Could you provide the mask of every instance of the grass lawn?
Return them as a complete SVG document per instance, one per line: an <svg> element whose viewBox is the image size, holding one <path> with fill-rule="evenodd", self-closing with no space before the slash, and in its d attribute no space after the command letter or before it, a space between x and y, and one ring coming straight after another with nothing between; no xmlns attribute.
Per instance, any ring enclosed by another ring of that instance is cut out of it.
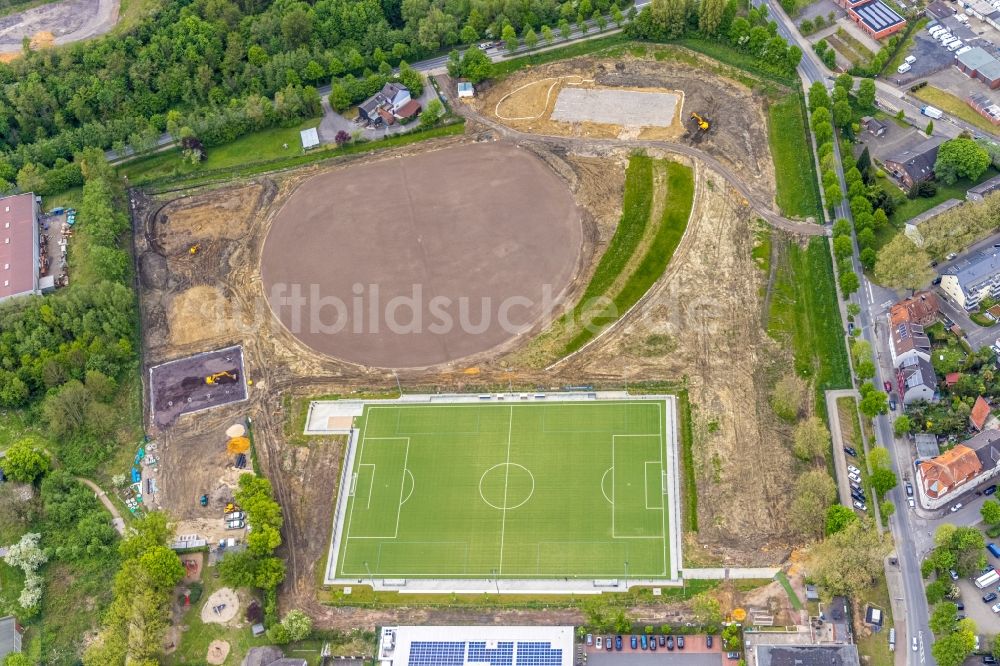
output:
<svg viewBox="0 0 1000 666"><path fill-rule="evenodd" d="M916 97L941 110L962 120L987 133L992 133L996 132L996 126L975 111L957 96L931 85L926 85L914 93Z"/></svg>
<svg viewBox="0 0 1000 666"><path fill-rule="evenodd" d="M905 222L947 200L953 198L964 201L968 189L973 186L997 175L998 171L991 167L977 180L962 179L951 185L938 182L936 196L928 198L919 197L914 199L906 199L894 212L890 219L892 225L901 228ZM899 189L886 179L883 183L883 188L899 193Z"/></svg>
<svg viewBox="0 0 1000 666"><path fill-rule="evenodd" d="M768 113L769 140L774 161L776 180L776 201L782 212L791 217L812 217L820 221L820 197L815 168L812 147L806 127L805 112L801 95L789 95L782 100L771 104Z"/></svg>
<svg viewBox="0 0 1000 666"><path fill-rule="evenodd" d="M622 218L585 292L572 312L572 321L577 325L587 323L568 341L561 355L572 353L585 345L603 328L613 323L633 306L661 276L683 235L693 205L694 187L693 171L690 167L666 160L656 162L648 157L634 154L630 160L626 176ZM648 230L653 207L653 169L666 169L666 190L663 212L654 230ZM590 311L594 303L602 297L611 299L611 304L597 312ZM654 236L641 257L635 256L641 242L651 232ZM633 266L624 283L619 279Z"/></svg>
<svg viewBox="0 0 1000 666"><path fill-rule="evenodd" d="M866 62L872 60L875 54L864 44L843 28L838 28L835 34Z"/></svg>
<svg viewBox="0 0 1000 666"><path fill-rule="evenodd" d="M474 403L422 405L367 405L360 419L359 444L336 571L344 579L372 576L396 578L456 577L491 578L669 576L668 508L665 490L667 415L663 401L641 401Z"/></svg>
<svg viewBox="0 0 1000 666"><path fill-rule="evenodd" d="M831 255L825 238L813 238L805 248L793 241L785 241L776 256L777 264L769 315L768 331L771 336L780 341L789 343L794 355L795 368L799 374L813 380L817 393L817 409L823 410L822 391L850 386L850 374L843 328L838 307Z"/></svg>
<svg viewBox="0 0 1000 666"><path fill-rule="evenodd" d="M966 358L967 354L965 350L954 336L950 334L950 338L945 345L935 345L932 350L931 359L932 365L935 371L942 375L960 370Z"/></svg>
<svg viewBox="0 0 1000 666"><path fill-rule="evenodd" d="M803 610L803 605L789 581L786 574L782 571L780 571L775 575L775 579L781 584L789 598L791 604L794 610Z"/></svg>
<svg viewBox="0 0 1000 666"><path fill-rule="evenodd" d="M247 135L225 145L208 148L206 160L198 167L184 162L178 149L174 148L125 163L120 167L119 172L128 177L131 184L135 185L166 176L190 173L245 164L250 161L262 161L301 154L300 130L318 126L320 118L316 117L290 127L271 128Z"/></svg>
<svg viewBox="0 0 1000 666"><path fill-rule="evenodd" d="M862 636L865 632L858 632L857 646L863 661L870 666L893 666L895 662L894 655L888 648L888 631L894 626L894 622L887 584L885 576L879 576L877 585L864 591L858 601L863 611L867 604L871 604L882 610L884 615L883 627L880 633L873 633L867 636ZM897 649L906 649L905 643L901 648L897 644Z"/></svg>

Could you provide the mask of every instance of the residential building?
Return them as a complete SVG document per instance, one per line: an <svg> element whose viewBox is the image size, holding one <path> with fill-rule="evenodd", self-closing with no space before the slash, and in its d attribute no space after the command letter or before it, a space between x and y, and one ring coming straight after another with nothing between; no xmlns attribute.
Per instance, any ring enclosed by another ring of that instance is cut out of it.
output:
<svg viewBox="0 0 1000 666"><path fill-rule="evenodd" d="M924 495L931 499L940 499L957 488L975 479L982 472L982 465L979 458L973 449L963 444L959 444L942 454L930 460L920 462L917 468L917 481Z"/></svg>
<svg viewBox="0 0 1000 666"><path fill-rule="evenodd" d="M14 616L7 616L0 619L0 663L9 654L22 652L22 642L23 630Z"/></svg>
<svg viewBox="0 0 1000 666"><path fill-rule="evenodd" d="M444 664L451 666L463 666L475 664L503 664L507 666L574 666L574 628L570 626L412 626L382 627L375 661L381 666L434 666Z"/></svg>
<svg viewBox="0 0 1000 666"><path fill-rule="evenodd" d="M976 479L978 483L997 474L1000 470L1000 430L986 429L961 444L975 452L980 464L981 469L980 478Z"/></svg>
<svg viewBox="0 0 1000 666"><path fill-rule="evenodd" d="M853 4L847 11L848 16L865 32L877 40L886 38L905 29L906 20L891 8L880 0L870 0L870 1L858 4Z"/></svg>
<svg viewBox="0 0 1000 666"><path fill-rule="evenodd" d="M943 140L939 137L931 137L908 149L903 150L888 157L883 161L886 168L901 184L906 189L910 189L916 184L932 179L934 175L933 169L939 147Z"/></svg>
<svg viewBox="0 0 1000 666"><path fill-rule="evenodd" d="M940 287L947 297L959 306L969 311L978 309L980 301L987 296L994 298L1000 297L1000 254L994 250L973 253L952 265L949 269L941 273Z"/></svg>
<svg viewBox="0 0 1000 666"><path fill-rule="evenodd" d="M39 214L37 199L33 193L29 193L0 198L0 301L18 296L41 293L39 282L40 265L38 220Z"/></svg>
<svg viewBox="0 0 1000 666"><path fill-rule="evenodd" d="M875 118L869 116L861 117L861 127L866 131L875 136L883 136L887 130L887 125Z"/></svg>
<svg viewBox="0 0 1000 666"><path fill-rule="evenodd" d="M983 396L979 396L976 401L970 413L970 423L973 428L978 431L982 431L991 413L991 409L989 404Z"/></svg>
<svg viewBox="0 0 1000 666"><path fill-rule="evenodd" d="M412 101L409 89L397 82L390 82L385 84L381 90L358 106L359 115L365 120L375 125L391 125L398 119L408 118L412 115L400 115L401 111ZM419 111L419 102L415 106ZM413 107L408 107L411 111Z"/></svg>
<svg viewBox="0 0 1000 666"><path fill-rule="evenodd" d="M907 322L918 324L925 327L934 323L937 319L940 307L939 300L936 294L930 291L921 291L893 305L890 309L889 316L890 324L895 325Z"/></svg>
<svg viewBox="0 0 1000 666"><path fill-rule="evenodd" d="M904 234L914 242L918 247L922 247L924 243L924 239L921 230L922 226L948 210L961 204L961 200L952 198L947 200L916 216L905 223L904 230Z"/></svg>
<svg viewBox="0 0 1000 666"><path fill-rule="evenodd" d="M766 634L760 635L754 634L761 637L754 639L754 654L756 666L860 666L860 661L857 646L853 644L814 644L810 645L782 644L771 645L757 643L758 640L766 641Z"/></svg>
<svg viewBox="0 0 1000 666"><path fill-rule="evenodd" d="M987 195L1000 190L1000 176L996 176L971 188L967 191L966 196L969 201L976 202L982 201Z"/></svg>
<svg viewBox="0 0 1000 666"><path fill-rule="evenodd" d="M912 365L916 363L918 358L929 362L931 348L930 341L924 330L923 326L906 321L891 325L891 333L889 337L889 345L894 367L899 368L904 365Z"/></svg>
<svg viewBox="0 0 1000 666"><path fill-rule="evenodd" d="M274 646L262 646L249 649L240 666L308 666L308 662L303 658L296 658L284 657L282 650Z"/></svg>
<svg viewBox="0 0 1000 666"><path fill-rule="evenodd" d="M928 360L919 355L914 355L900 365L897 370L897 382L898 392L905 406L917 401L936 401L936 394L937 382L935 373L931 364Z"/></svg>

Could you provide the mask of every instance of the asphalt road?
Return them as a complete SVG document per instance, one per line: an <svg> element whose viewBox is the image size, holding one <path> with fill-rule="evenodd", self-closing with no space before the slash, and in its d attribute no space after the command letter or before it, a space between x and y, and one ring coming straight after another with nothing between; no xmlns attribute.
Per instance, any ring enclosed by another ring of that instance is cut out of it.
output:
<svg viewBox="0 0 1000 666"><path fill-rule="evenodd" d="M915 666L932 666L935 662L930 653L932 638L928 623L929 614L920 573L920 563L914 538L913 512L901 510L907 506L903 487L898 487L889 493L888 499L900 508L890 520L890 527L896 546L896 554L902 575L907 630L918 638L918 651L907 650L907 660ZM865 279L856 246L853 257L854 269L860 278L861 288L852 298L861 306L861 312L856 322L860 326L862 335L872 346L876 368L875 386L880 385L889 375L879 362L878 344L874 328L876 314L883 312L886 300L895 299L895 294L871 284ZM826 82L832 76L819 61L809 44L799 34L791 20L778 5L767 0L761 0L753 4L767 4L771 15L777 21L779 34L790 42L798 43L804 54L798 70L808 86L817 81ZM889 447L894 468L900 479L911 463L907 446L895 441L889 416L880 416L874 420L876 444ZM846 192L838 141L834 141L838 177L842 191ZM842 201L835 209L837 217L853 220L846 200ZM909 645L909 637L901 636L897 638L897 645Z"/></svg>

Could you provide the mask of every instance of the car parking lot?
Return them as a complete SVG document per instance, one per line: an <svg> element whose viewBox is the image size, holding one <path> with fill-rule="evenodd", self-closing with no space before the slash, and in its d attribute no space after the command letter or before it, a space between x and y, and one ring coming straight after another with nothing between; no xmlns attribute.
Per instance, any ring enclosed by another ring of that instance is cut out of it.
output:
<svg viewBox="0 0 1000 666"><path fill-rule="evenodd" d="M614 648L615 635L610 635L613 645L611 651L607 650L605 643L608 637L604 635L600 636L602 645L598 649L595 633L593 644L586 647L587 663L600 665L655 664L673 664L677 666L722 666L727 660L721 650L721 639L714 635L712 648L707 646L706 636L700 635L670 636L674 643L674 649L668 649L666 636L662 636L664 645L660 645L661 634L646 635L647 642L657 641L656 651L641 648L641 635L635 634L637 646L634 650L631 646L632 635L621 635L621 651ZM684 648L679 647L678 638L683 638Z"/></svg>

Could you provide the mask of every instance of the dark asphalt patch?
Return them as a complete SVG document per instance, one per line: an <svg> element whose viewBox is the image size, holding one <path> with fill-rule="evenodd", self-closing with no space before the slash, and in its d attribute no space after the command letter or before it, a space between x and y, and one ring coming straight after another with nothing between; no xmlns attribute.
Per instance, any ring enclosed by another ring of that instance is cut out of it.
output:
<svg viewBox="0 0 1000 666"><path fill-rule="evenodd" d="M161 428L169 426L182 414L195 412L245 400L248 398L242 346L234 346L215 351L205 352L161 364L150 368L150 399L153 424ZM237 382L228 384L207 384L206 377L221 372L228 372L237 375Z"/></svg>

